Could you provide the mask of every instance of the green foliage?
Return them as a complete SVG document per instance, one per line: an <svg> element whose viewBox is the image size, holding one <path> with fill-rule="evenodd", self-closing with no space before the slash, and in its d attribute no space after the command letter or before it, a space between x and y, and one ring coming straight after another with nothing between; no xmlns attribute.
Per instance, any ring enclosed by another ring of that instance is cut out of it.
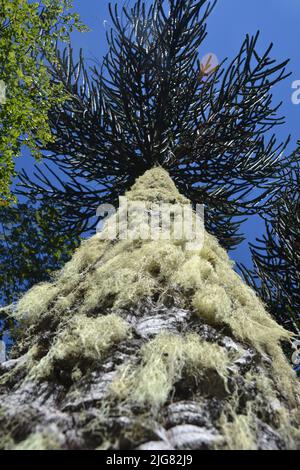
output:
<svg viewBox="0 0 300 470"><path fill-rule="evenodd" d="M20 204L14 207L0 207L0 303L7 304L14 301L20 293L26 290L36 283L49 279L52 272L60 268L70 257L79 242L78 236L56 232L54 227L59 218L57 209L50 205L37 208L26 204Z"/></svg>
<svg viewBox="0 0 300 470"><path fill-rule="evenodd" d="M70 0L45 0L32 3L25 0L1 0L0 5L0 77L2 85L6 87L6 98L1 100L0 107L0 205L8 205L13 198L10 192L11 178L14 174L14 157L19 155L22 144L26 144L37 159L40 157L36 142L43 144L53 141L48 123L48 112L53 103L63 102L67 97L61 86L51 83L46 64L54 59L55 44L59 41L67 41L74 28L84 31L84 27L80 21L78 15L70 12L72 4Z"/></svg>

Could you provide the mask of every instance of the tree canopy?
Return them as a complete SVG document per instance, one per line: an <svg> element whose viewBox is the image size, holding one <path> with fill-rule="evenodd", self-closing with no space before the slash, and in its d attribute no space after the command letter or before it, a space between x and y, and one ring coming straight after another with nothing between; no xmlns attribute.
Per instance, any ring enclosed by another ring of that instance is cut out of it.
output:
<svg viewBox="0 0 300 470"><path fill-rule="evenodd" d="M264 51L259 51L259 33L252 37L247 35L235 57L227 63L223 62L208 73L199 60L199 52L206 35L206 21L215 4L204 0L155 0L149 6L139 0L119 11L117 6L109 8L114 28L107 34L109 51L101 67L89 68L82 55L78 61L73 57L72 50L57 51L57 60L52 63L51 71L54 83L61 86L70 96L65 103L57 103L50 109L50 124L53 137L45 147L40 141L40 149L48 148L47 158L50 163L37 168L35 180L22 174L23 190L47 198L51 196L61 207L65 227L71 228L80 220L87 229L91 228L97 206L103 202L117 204L118 196L132 185L136 177L155 165L160 165L167 170L179 188L192 202L205 204L207 228L218 237L223 246L233 249L243 238L239 230L243 217L262 210L279 181L279 170L288 163L288 158L281 156L287 142L278 143L271 130L284 121L277 113L279 106L273 102L271 89L288 75L285 70L287 62L277 63L271 56L272 45Z"/></svg>
<svg viewBox="0 0 300 470"><path fill-rule="evenodd" d="M0 0L0 69L1 87L0 118L0 205L8 205L13 198L10 191L11 179L14 174L14 158L20 154L21 146L25 143L36 158L41 155L36 143L37 139L43 146L54 140L48 122L48 111L56 103L62 103L66 97L65 93L61 85L57 83L52 83L46 67L47 60L55 60L54 53L58 41L65 41L69 39L69 33L75 28L85 30L77 14L71 12L72 1L66 0L47 0L32 2L25 0Z"/></svg>

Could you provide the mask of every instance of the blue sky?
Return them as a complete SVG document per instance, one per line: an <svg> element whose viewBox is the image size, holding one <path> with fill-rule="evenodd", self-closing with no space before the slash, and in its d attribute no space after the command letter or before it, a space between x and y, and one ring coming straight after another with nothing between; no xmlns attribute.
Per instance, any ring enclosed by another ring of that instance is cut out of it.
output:
<svg viewBox="0 0 300 470"><path fill-rule="evenodd" d="M296 80L300 80L300 54L299 39L300 0L219 0L208 22L208 36L200 52L201 57L213 52L221 61L226 57L230 58L237 53L246 34L255 34L258 29L262 32L259 44L264 52L270 42L274 42L273 57L280 61L287 59L291 59L289 66L292 75L274 89L274 97L275 103L283 101L281 114L286 116L286 124L276 130L279 139L284 139L289 134L293 135L290 150L296 147L296 141L300 139L300 105L293 104L291 98L293 92L292 83ZM82 47L87 58L101 60L106 51L106 41L105 34L110 25L108 10L109 0L74 0L74 9L80 13L83 22L91 28L91 32L82 34L76 33L72 36L73 46L76 51ZM253 217L247 222L243 228L249 240L253 241L262 234L263 226L258 219ZM247 241L231 254L236 261L249 263L249 253ZM128 1L122 0L116 2L121 6ZM29 161L24 166L29 166Z"/></svg>

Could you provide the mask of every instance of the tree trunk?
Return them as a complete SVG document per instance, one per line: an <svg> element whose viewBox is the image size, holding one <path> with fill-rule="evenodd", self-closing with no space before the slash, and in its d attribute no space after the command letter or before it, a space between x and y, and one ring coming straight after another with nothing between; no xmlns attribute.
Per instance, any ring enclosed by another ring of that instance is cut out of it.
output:
<svg viewBox="0 0 300 470"><path fill-rule="evenodd" d="M19 323L19 336L10 360L0 365L0 447L6 449L293 449L300 448L299 416L300 389L295 375L282 352L280 341L290 341L290 335L271 318L258 298L233 270L232 263L215 238L205 232L203 246L191 246L185 232L176 238L180 221L178 207L189 207L189 201L180 195L167 173L158 167L143 174L126 195L129 208L135 211L133 229L142 226L147 232L148 216L160 208L152 204L172 204L171 239L163 227L157 239L126 232L124 204L107 222L104 230L82 244L68 264L54 277L53 282L35 286L18 303L13 314ZM113 236L115 222L119 223L117 237ZM147 206L141 210L143 201Z"/></svg>

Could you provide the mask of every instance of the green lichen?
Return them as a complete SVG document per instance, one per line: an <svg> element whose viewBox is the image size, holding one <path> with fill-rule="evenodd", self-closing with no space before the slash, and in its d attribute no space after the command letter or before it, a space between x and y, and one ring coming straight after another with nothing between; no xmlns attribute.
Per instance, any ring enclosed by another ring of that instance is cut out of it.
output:
<svg viewBox="0 0 300 470"><path fill-rule="evenodd" d="M56 381L62 371L67 373L68 380L63 386L72 386L80 381L84 374L100 366L118 343L138 339L129 312L140 314L139 306L148 302L160 307L176 304L192 313L192 317L183 332L175 334L161 332L153 338L143 339L141 349L118 367L117 374L101 404L109 415L111 406L139 407L144 420L146 409L150 417L157 416L160 409L172 400L179 382L192 383L192 398L197 401L202 396L217 396L217 384L222 383L222 414L217 426L225 439L227 449L253 449L258 447L258 429L257 416L263 416L283 437L289 449L299 447L299 415L300 391L296 378L281 349L281 341L290 341L291 335L273 320L260 300L233 270L233 263L214 237L205 232L203 247L188 249L186 236L168 238L161 233L157 239L144 239L141 233L134 239L123 239L123 224L119 229L116 240L109 240L103 235L114 232L114 223L123 216L119 213L108 220L102 233L84 242L64 269L56 274L52 282L33 287L19 302L16 311L17 320L26 326L20 330L20 350L27 352L26 361L0 383L9 385L22 371L21 380ZM154 168L141 177L126 195L136 214L136 223L145 224L144 213L139 212L137 205L145 201L147 212L153 203L169 203L184 206L189 202L178 191L166 172L160 168ZM222 335L224 331L236 341L241 349L254 351L256 359L242 378L244 385L236 385L234 378L239 353L228 352L225 347L201 339L194 325L210 324ZM117 446L117 438L105 434L106 419L101 419L99 425L101 436L96 445ZM44 436L34 433L21 446L43 446ZM255 390L259 398L248 396L244 405L241 396L248 387ZM135 415L131 435L138 436ZM280 407L269 410L271 404L280 402ZM6 446L11 444L8 429ZM177 222L175 215L173 230Z"/></svg>
<svg viewBox="0 0 300 470"><path fill-rule="evenodd" d="M201 341L197 335L191 334L185 336L173 335L161 333L154 339L148 342L142 349L140 354L141 358L141 363L139 367L129 364L122 368L118 376L112 384L110 390L113 396L123 399L128 399L140 404L148 404L157 409L167 401L176 382L182 378L186 374L195 378L199 378L209 369L215 370L226 382L226 367L229 362L228 355L217 345Z"/></svg>
<svg viewBox="0 0 300 470"><path fill-rule="evenodd" d="M39 361L30 371L30 375L39 379L51 377L56 366L62 369L71 369L73 382L81 377L80 368L80 364L90 362L101 361L109 349L115 344L125 339L130 337L130 325L117 315L113 314L94 318L90 318L83 315L78 315L73 319L69 323L58 335L54 343L46 356ZM34 364L34 353L32 355Z"/></svg>
<svg viewBox="0 0 300 470"><path fill-rule="evenodd" d="M222 433L226 440L228 450L257 450L257 443L256 428L252 421L252 416L244 415L238 415L236 413L231 423L224 414L221 419L221 427Z"/></svg>
<svg viewBox="0 0 300 470"><path fill-rule="evenodd" d="M144 201L152 203L157 203L162 202L166 203L189 204L189 200L179 193L174 183L167 172L162 167L156 167L146 173L136 180L130 191L126 192L126 197L132 201Z"/></svg>
<svg viewBox="0 0 300 470"><path fill-rule="evenodd" d="M55 434L50 432L47 433L43 432L35 432L30 435L24 440L17 444L13 446L10 450L24 451L33 451L54 450L61 450L61 444L59 440Z"/></svg>

